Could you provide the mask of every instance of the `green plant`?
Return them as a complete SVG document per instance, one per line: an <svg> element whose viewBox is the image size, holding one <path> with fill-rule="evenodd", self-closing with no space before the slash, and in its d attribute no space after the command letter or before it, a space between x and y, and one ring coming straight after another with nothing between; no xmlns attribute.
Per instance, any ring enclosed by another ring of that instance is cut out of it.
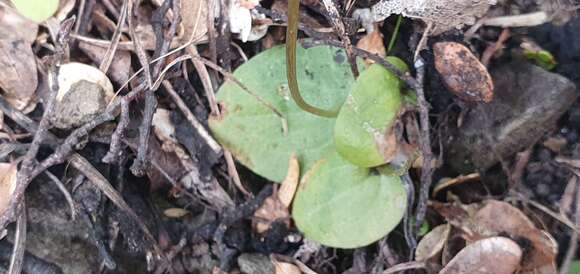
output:
<svg viewBox="0 0 580 274"><path fill-rule="evenodd" d="M524 52L524 56L528 59L532 60L538 65L547 70L552 70L556 67L557 63L553 55L549 52L545 50L535 50L525 49Z"/></svg>
<svg viewBox="0 0 580 274"><path fill-rule="evenodd" d="M245 87L227 81L220 89L217 96L223 111L222 116L210 118L210 128L222 145L232 152L238 161L256 173L274 182L282 181L287 171L288 160L293 152L297 155L303 172L299 188L293 203L292 215L298 228L309 238L332 247L353 248L369 244L389 233L400 221L406 209L406 195L400 179L386 163L385 147L396 144L381 143L391 132L391 126L398 116L402 105L409 100L401 95L402 82L381 66L375 65L363 71L357 81L353 78L345 53L337 48L322 46L306 49L297 47L297 74L302 95L305 100L325 109L341 109L337 118L327 118L314 115L301 109L292 99L286 80L285 48L280 46L262 52L237 69L233 74ZM393 57L386 59L403 70L407 69L403 62ZM360 154L359 149L366 151Z"/></svg>

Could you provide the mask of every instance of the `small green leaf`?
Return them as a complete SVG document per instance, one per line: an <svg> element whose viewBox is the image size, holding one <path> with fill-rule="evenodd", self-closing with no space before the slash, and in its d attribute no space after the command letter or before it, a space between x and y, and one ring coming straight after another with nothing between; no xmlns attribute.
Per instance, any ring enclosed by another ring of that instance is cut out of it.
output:
<svg viewBox="0 0 580 274"><path fill-rule="evenodd" d="M352 92L347 98L345 103L340 110L335 126L334 137L336 148L340 155L355 165L363 167L373 167L387 163L392 159L396 150L394 140L390 138L392 124L398 117L403 101L403 97L400 91L403 84L395 75L379 65L374 64L365 71L361 73L354 86ZM403 71L409 70L404 62L394 56L386 59Z"/></svg>
<svg viewBox="0 0 580 274"><path fill-rule="evenodd" d="M419 229L418 236L423 236L427 234L430 230L430 227L428 223L427 222L423 222L420 227Z"/></svg>
<svg viewBox="0 0 580 274"><path fill-rule="evenodd" d="M30 19L38 23L42 22L54 14L58 7L59 1L57 0L12 0L12 2L16 8L21 14Z"/></svg>
<svg viewBox="0 0 580 274"><path fill-rule="evenodd" d="M551 70L555 68L557 64L557 63L553 55L549 52L545 50L540 50L536 51L530 50L524 50L524 55L529 59L535 61L536 64L547 70Z"/></svg>
<svg viewBox="0 0 580 274"><path fill-rule="evenodd" d="M218 91L217 98L225 114L220 118L213 117L209 122L210 127L217 139L243 164L256 173L274 182L281 182L285 177L288 166L288 160L293 152L297 154L302 170L307 170L323 155L334 149L332 135L335 119L323 118L304 111L297 106L290 96L286 80L285 47L279 46L262 52L238 68L234 74L248 89L280 111L287 120L288 132L283 132L282 121L274 112L233 82L227 81ZM297 47L297 74L301 92L306 101L324 109L337 109L344 101L354 81L344 50L326 46L320 46L307 49Z"/></svg>
<svg viewBox="0 0 580 274"><path fill-rule="evenodd" d="M297 226L307 237L327 246L342 248L354 248L364 246L372 243L388 234L400 221L406 209L406 193L398 176L385 176L371 169L354 166L345 160L334 151L322 159L310 170L303 176L293 204L293 209L292 213Z"/></svg>

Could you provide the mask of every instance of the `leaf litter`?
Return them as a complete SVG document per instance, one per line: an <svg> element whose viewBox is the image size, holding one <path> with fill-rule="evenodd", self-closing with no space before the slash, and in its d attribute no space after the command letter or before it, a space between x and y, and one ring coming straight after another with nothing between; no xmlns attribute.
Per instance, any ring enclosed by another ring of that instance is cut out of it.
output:
<svg viewBox="0 0 580 274"><path fill-rule="evenodd" d="M56 250L35 240L35 231L56 231L65 237L76 237L62 228L84 229L81 248L69 253L70 241L51 236L51 242L67 254L77 254L84 259L63 256L62 260L40 256L40 263L68 272L72 264L84 273L120 265L119 272L138 256L144 260L135 272L214 273L238 273L253 266L273 265L276 273L347 273L352 269L373 274L424 268L434 273L554 273L564 253L574 254L577 246L564 244L577 227L576 184L576 105L557 123L558 130L536 138L530 157L514 161L504 157L498 169L453 171L443 143L449 126L462 126L464 116L479 105L502 100L500 90L494 90L495 68L511 59L537 64L574 80L555 47L516 29L493 29L487 17L513 20L513 15L547 14L542 5L529 7L493 1L379 1L373 5L364 1L301 1L299 26L302 45L298 50L298 81L305 100L327 108L353 107L353 112L333 119L320 118L299 110L289 94L285 72L283 33L287 24L287 1L235 1L225 7L221 1L106 1L60 1L58 8L43 10L42 26L23 17L9 4L0 3L0 73L0 166L2 235L8 222L18 219L17 205L32 178L36 178L26 192L27 199L39 200L30 207L28 250ZM74 198L77 220L52 224L55 205L69 191ZM384 37L390 37L399 13L404 22L389 56L397 56L409 69L387 62ZM503 179L489 179L501 169L510 178L513 166L518 179L502 185ZM354 77L346 53L351 50L358 58L359 76ZM40 196L35 191L48 168L54 174ZM142 178L129 174L136 154L141 162ZM545 191L546 185L551 192L561 189L564 194L551 194L550 202L534 198ZM337 131L350 134L359 130L360 134L346 142L336 141ZM374 163L362 165L351 157L358 152L358 157L372 157ZM344 148L366 141L373 146L371 150ZM568 255L560 270L573 269L574 255ZM96 192L80 195L83 183L94 184ZM395 92L401 103L390 107L388 93ZM354 49L339 49L349 40L359 41ZM68 26L64 20L76 12L78 22ZM122 209L118 215L100 191ZM429 160L417 166L408 162L416 158ZM532 177L540 171L551 170L550 176ZM488 138L490 154L498 140ZM420 38L422 31L431 36L432 43ZM380 77L390 78L391 84L380 85ZM531 208L504 201L525 201ZM431 192L429 180L441 182ZM94 110L85 103L100 101ZM14 251L15 260L28 254ZM259 252L270 256L247 256ZM441 155L432 160L431 151ZM195 67L182 61L194 60ZM51 95L57 97L51 109ZM131 253L131 260L120 251ZM62 119L76 121L66 125Z"/></svg>

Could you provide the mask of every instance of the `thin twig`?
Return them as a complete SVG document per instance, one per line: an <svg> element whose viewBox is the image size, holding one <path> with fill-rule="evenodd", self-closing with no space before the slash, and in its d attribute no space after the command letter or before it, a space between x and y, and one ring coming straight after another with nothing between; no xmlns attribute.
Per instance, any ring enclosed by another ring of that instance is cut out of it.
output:
<svg viewBox="0 0 580 274"><path fill-rule="evenodd" d="M73 153L68 158L72 166L77 169L93 183L116 205L123 211L127 213L138 225L152 245L158 254L161 254L161 250L152 234L138 215L132 210L104 177L82 156L77 153ZM33 134L39 128L37 124L21 112L13 108L0 96L0 110L3 112L20 126ZM49 131L46 135L46 143L52 147L57 147L60 141L54 136ZM10 218L5 214L0 217L0 228L5 228ZM8 207L13 211L17 204L17 200L12 200ZM136 90L125 96L132 99L137 95L139 90ZM109 107L108 110L112 113L118 104ZM142 85L141 90L145 87Z"/></svg>
<svg viewBox="0 0 580 274"><path fill-rule="evenodd" d="M576 256L577 248L578 250L578 245L579 233L574 231L573 230L570 240L570 244L566 253L563 261L560 268L560 274L566 274L571 272L569 272L572 262ZM576 226L580 226L580 187L576 187L576 205L575 210L574 219Z"/></svg>
<svg viewBox="0 0 580 274"><path fill-rule="evenodd" d="M111 39L111 44L109 45L100 65L99 68L103 73L107 72L111 64L121 38L122 29L125 24L127 14L128 6L128 0L124 0L121 9L121 13L114 33Z"/></svg>
<svg viewBox="0 0 580 274"><path fill-rule="evenodd" d="M145 91L145 110L139 130L139 147L136 158L133 163L130 169L134 175L140 177L144 175L148 163L147 158L148 154L150 129L151 122L157 103L153 89L153 82L150 67L149 57L145 51L136 32L133 22L133 17L134 9L133 0L129 0L128 8L130 13L128 18L128 22L132 41L133 41L136 53L144 71L147 84L147 88Z"/></svg>
<svg viewBox="0 0 580 274"><path fill-rule="evenodd" d="M429 110L428 103L426 100L423 85L425 70L425 65L423 59L419 55L415 63L417 85L413 88L416 91L419 108L420 133L420 145L423 161L422 161L419 197L417 205L415 220L416 220L415 231L419 231L425 217L427 209L427 204L429 197L429 192L432 182L432 176L433 170L432 165L433 155L431 149L431 143L429 117Z"/></svg>
<svg viewBox="0 0 580 274"><path fill-rule="evenodd" d="M166 54L169 49L171 39L175 34L179 23L181 19L179 15L180 13L180 0L174 0L172 1L165 1L159 9L153 14L154 22L153 27L156 34L157 42L155 56L162 56ZM146 91L145 96L145 106L142 121L139 127L139 148L137 152L137 156L131 168L132 173L138 176L143 176L148 165L149 138L151 130L151 125L154 113L157 106L157 101L154 92L158 86L154 86L151 79L149 87ZM164 16L169 9L169 3L172 3L173 19L166 35L163 35L162 23ZM153 69L153 76L157 77L161 73L163 62L158 62ZM142 66L149 66L149 62L140 58Z"/></svg>
<svg viewBox="0 0 580 274"><path fill-rule="evenodd" d="M0 217L0 228L3 228L8 221L13 219L18 215L19 205L23 198L26 189L34 177L32 174L36 157L41 144L47 136L50 123L50 118L55 107L56 96L58 91L58 71L65 54L65 49L68 42L68 36L76 18L74 17L64 20L59 30L58 36L55 40L56 53L52 58L49 68L49 92L48 97L45 103L45 110L31 144L24 158L21 169L18 173L16 187L10 198L10 207Z"/></svg>
<svg viewBox="0 0 580 274"><path fill-rule="evenodd" d="M331 0L321 0L328 13L328 17L329 17L332 23L334 29L341 39L351 66L351 70L353 75L355 79L358 78L359 71L358 70L355 56L353 53L352 44L346 32L345 27L340 14L333 1Z"/></svg>
<svg viewBox="0 0 580 274"><path fill-rule="evenodd" d="M277 109L272 104L268 102L263 99L257 94L244 85L243 83L230 73L225 70L219 66L204 58L198 55L196 57L195 55L190 57L199 61L203 64L217 71L221 74L227 79L234 82L238 86L247 93L249 94L279 117L282 121L283 127L284 132L287 132L287 119L283 116L282 112Z"/></svg>
<svg viewBox="0 0 580 274"><path fill-rule="evenodd" d="M414 89L418 85L418 81L414 78L407 72L403 72L396 67L392 64L386 61L385 58L362 49L353 46L352 48L355 55L364 58L371 59L376 63L381 65L403 81L404 81L407 86ZM303 40L302 43L303 47L307 48L316 46L321 45L328 45L342 48L343 46L341 42L333 40Z"/></svg>
<svg viewBox="0 0 580 274"><path fill-rule="evenodd" d="M8 272L10 274L20 274L22 271L24 256L26 248L26 243L27 221L26 206L24 200L22 203L22 209L17 219L16 230L14 244Z"/></svg>
<svg viewBox="0 0 580 274"><path fill-rule="evenodd" d="M124 133L129 124L130 120L129 109L129 104L128 99L124 97L120 99L121 105L121 112L120 116L119 121L115 130L111 137L111 141L109 150L102 160L103 162L111 164L117 162L121 155L121 150L122 138L124 137Z"/></svg>
<svg viewBox="0 0 580 274"><path fill-rule="evenodd" d="M76 210L74 204L74 202L70 193L61 181L53 174L49 171L45 171L45 174L53 181L64 196L68 204L70 209L71 219L74 221L76 218Z"/></svg>
<svg viewBox="0 0 580 274"><path fill-rule="evenodd" d="M148 88L152 88L153 83L151 74L150 67L149 59L143 47L139 37L137 34L135 29L136 27L133 22L133 13L135 12L134 7L134 0L128 0L128 17L127 19L129 27L131 37L134 47L135 51L144 71L146 80L148 85Z"/></svg>
<svg viewBox="0 0 580 274"><path fill-rule="evenodd" d="M219 115L220 112L215 95L213 85L207 69L203 64L203 63L196 59L192 59L193 64L200 77L204 90L210 106L211 112L214 115ZM187 47L186 51L189 55L194 56L199 56L196 46L192 45Z"/></svg>
<svg viewBox="0 0 580 274"><path fill-rule="evenodd" d="M174 89L170 82L165 79L162 83L167 93L173 100L176 104L179 109L190 123L191 125L204 140L216 155L221 155L222 151L221 147L209 133L197 118L193 114Z"/></svg>

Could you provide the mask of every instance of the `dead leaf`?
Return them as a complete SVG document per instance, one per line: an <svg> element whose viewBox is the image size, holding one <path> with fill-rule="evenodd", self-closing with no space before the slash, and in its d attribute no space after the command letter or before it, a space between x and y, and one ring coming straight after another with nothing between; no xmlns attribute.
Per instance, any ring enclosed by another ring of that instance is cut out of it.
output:
<svg viewBox="0 0 580 274"><path fill-rule="evenodd" d="M436 256L441 252L449 236L451 228L450 224L443 224L436 227L426 234L419 242L415 251L415 257L416 261L425 261Z"/></svg>
<svg viewBox="0 0 580 274"><path fill-rule="evenodd" d="M386 49L383 42L383 38L381 33L378 27L374 27L372 32L369 33L359 40L357 47L365 50L374 54L376 54L382 57L386 57ZM375 62L369 59L366 59L365 62L370 65Z"/></svg>
<svg viewBox="0 0 580 274"><path fill-rule="evenodd" d="M193 40L206 40L207 38L208 26L207 26L209 10L211 8L215 9L212 12L214 16L219 15L219 4L214 0L207 0L203 1L195 0L182 0L180 10L182 21L181 26L182 30L179 36L182 43L186 43Z"/></svg>
<svg viewBox="0 0 580 274"><path fill-rule="evenodd" d="M486 102L490 102L493 98L493 90L494 88L492 79L486 68L468 48L461 44L454 42L438 42L433 47L435 59L435 68L441 76L445 85L450 91L463 100L477 102L481 101Z"/></svg>
<svg viewBox="0 0 580 274"><path fill-rule="evenodd" d="M552 151L556 153L558 153L567 145L567 141L565 138L561 137L550 137L541 144L546 147Z"/></svg>
<svg viewBox="0 0 580 274"><path fill-rule="evenodd" d="M153 116L152 122L153 130L158 139L162 142L162 149L167 152L171 152L175 151L175 147L178 142L175 138L175 128L174 124L170 121L170 111L166 109L161 108L157 108Z"/></svg>
<svg viewBox="0 0 580 274"><path fill-rule="evenodd" d="M189 211L186 210L182 208L169 208L165 210L164 209L164 214L166 217L173 218L181 218L189 214Z"/></svg>
<svg viewBox="0 0 580 274"><path fill-rule="evenodd" d="M518 269L519 263L522 257L522 251L519 245L507 238L503 237L493 237L478 241L467 246L458 253L438 274L511 274Z"/></svg>
<svg viewBox="0 0 580 274"><path fill-rule="evenodd" d="M139 22L135 28L135 33L142 45L145 50L154 50L155 48L155 35L152 26L149 24Z"/></svg>
<svg viewBox="0 0 580 274"><path fill-rule="evenodd" d="M17 172L17 165L10 163L0 163L0 215L4 214L7 209L12 195L14 191L16 186Z"/></svg>
<svg viewBox="0 0 580 274"><path fill-rule="evenodd" d="M120 85L124 84L128 80L131 75L131 57L130 52L122 50L117 50L113 59L110 67L106 74L111 79L116 83ZM95 63L100 65L107 50L107 49L102 47L96 46L92 44L81 41L80 40L78 45L81 50Z"/></svg>
<svg viewBox="0 0 580 274"><path fill-rule="evenodd" d="M439 0L432 0L428 1L420 0L382 0L371 8L374 19L380 21L388 17L392 14L401 14L404 16L412 18L418 18L428 23L433 23L435 27L432 35L436 35L452 28L459 28L465 25L470 25L474 24L477 18L486 14L490 6L496 4L497 0L463 0L459 1Z"/></svg>
<svg viewBox="0 0 580 274"><path fill-rule="evenodd" d="M466 205L455 203L443 203L432 201L430 205L435 211L446 219L448 223L460 229L465 233L467 237L472 237L477 234L474 230L477 230L470 217L476 212L479 207L476 205Z"/></svg>
<svg viewBox="0 0 580 274"><path fill-rule="evenodd" d="M289 208L292 201L294 197L298 185L300 172L299 163L296 155L292 153L289 163L288 171L286 177L282 183L280 188L278 192L278 198L281 203L287 208Z"/></svg>
<svg viewBox="0 0 580 274"><path fill-rule="evenodd" d="M3 4L0 8L0 76L0 87L3 91L3 95L7 101L17 109L22 110L30 103L38 85L38 82L35 57L31 47L36 35L38 28L37 24L21 16L13 9Z"/></svg>
<svg viewBox="0 0 580 274"><path fill-rule="evenodd" d="M298 267L296 265L289 263L276 260L274 257L271 257L271 260L275 268L275 274L300 274L302 273Z"/></svg>
<svg viewBox="0 0 580 274"><path fill-rule="evenodd" d="M522 240L530 245L526 250L522 262L522 269L529 270L543 266L547 264L553 264L557 254L557 243L552 239L550 235L536 227L523 212L507 203L493 200L489 200L485 204L473 217L473 221L479 229L478 233L483 237L499 235L506 235L517 241Z"/></svg>
<svg viewBox="0 0 580 274"><path fill-rule="evenodd" d="M299 165L297 157L293 154L289 160L289 166L287 175L279 190L266 199L262 205L254 214L254 219L253 224L254 230L258 233L262 233L266 231L270 228L271 223L277 220L283 220L289 227L289 207L293 199L297 189L299 181L299 173L300 175Z"/></svg>
<svg viewBox="0 0 580 274"><path fill-rule="evenodd" d="M460 184L465 182L469 182L480 179L480 174L478 173L470 173L472 174L464 175L460 175L454 178L450 178L446 177L439 180L435 186L433 192L433 196L435 196L442 190L446 188Z"/></svg>
<svg viewBox="0 0 580 274"><path fill-rule="evenodd" d="M262 233L266 231L271 227L271 223L279 219L284 220L289 225L289 209L283 206L278 199L271 197L267 197L261 207L254 213L254 222L253 220L254 230L258 233Z"/></svg>

